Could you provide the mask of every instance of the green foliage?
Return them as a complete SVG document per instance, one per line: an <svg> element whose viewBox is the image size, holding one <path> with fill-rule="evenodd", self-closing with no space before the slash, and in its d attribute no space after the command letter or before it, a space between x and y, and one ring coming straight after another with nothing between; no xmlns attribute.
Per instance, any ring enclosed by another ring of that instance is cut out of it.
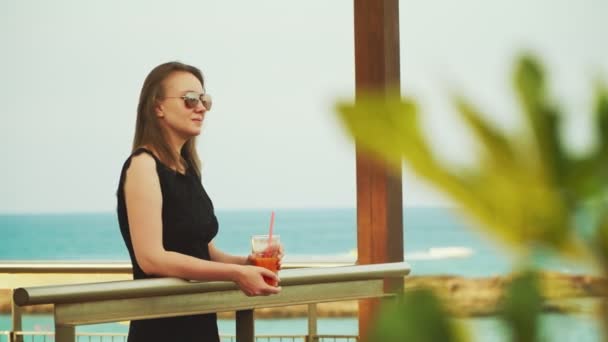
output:
<svg viewBox="0 0 608 342"><path fill-rule="evenodd" d="M561 117L559 107L550 97L544 70L539 62L531 56L525 55L518 59L513 75L513 84L526 124L523 130L516 135L509 135L491 125L471 102L458 94L451 97L462 120L467 124L477 143L478 153L477 163L466 167L449 165L435 156L420 125L420 110L415 100L401 97L399 92L392 90L360 96L355 103L347 102L339 103L336 109L347 131L361 148L394 166L398 166L405 161L411 169L449 197L467 214L478 222L477 227L520 254L524 262L534 255L534 251L554 251L564 256L584 257L603 267L604 273L608 274L608 86L597 83L593 107L595 127L596 146L584 155L570 155L560 139ZM456 335L437 299L430 292L418 292L406 295L401 304L386 308L375 332L375 341L456 341ZM525 272L510 284L503 307L503 318L511 329L514 342L536 342L540 336L537 322L542 304L535 273Z"/></svg>
<svg viewBox="0 0 608 342"><path fill-rule="evenodd" d="M594 248L599 259L600 264L603 266L603 269L608 270L608 213L604 213L601 217L597 233L594 237L595 244Z"/></svg>
<svg viewBox="0 0 608 342"><path fill-rule="evenodd" d="M542 299L538 284L538 276L533 272L527 271L514 278L508 287L503 305L502 314L504 320L510 328L511 338L512 342L533 342L539 340L539 326L538 322L542 307Z"/></svg>
<svg viewBox="0 0 608 342"><path fill-rule="evenodd" d="M595 109L599 145L585 156L568 155L560 140L559 131L561 121L557 105L552 102L548 94L544 73L540 64L531 56L523 56L518 61L513 77L515 89L528 128L516 136L509 136L488 123L474 105L462 96L453 96L453 101L460 116L466 122L477 141L480 162L467 168L448 165L437 158L429 145L420 125L420 111L414 99L402 98L398 92L370 93L359 98L356 103L339 103L337 109L342 121L359 146L385 160L391 165L399 165L404 161L420 176L426 179L446 194L467 213L478 221L480 228L517 251L526 253L537 247L545 247L569 256L586 255L587 250L576 235L574 216L583 202L608 194L608 89L598 84Z"/></svg>
<svg viewBox="0 0 608 342"><path fill-rule="evenodd" d="M450 342L463 341L458 336L457 330L453 324L448 318L445 310L440 302L434 294L429 290L426 289L409 292L390 303L385 306L372 333L370 341L397 342L428 342L441 341Z"/></svg>

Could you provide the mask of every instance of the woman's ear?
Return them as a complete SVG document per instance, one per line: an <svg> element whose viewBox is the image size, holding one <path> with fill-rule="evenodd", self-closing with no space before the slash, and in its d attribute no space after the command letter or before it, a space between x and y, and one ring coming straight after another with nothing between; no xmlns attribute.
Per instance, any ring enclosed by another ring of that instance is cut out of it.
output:
<svg viewBox="0 0 608 342"><path fill-rule="evenodd" d="M165 114L164 113L164 109L161 103L157 103L156 107L155 105L155 110L157 117L162 118L163 118Z"/></svg>

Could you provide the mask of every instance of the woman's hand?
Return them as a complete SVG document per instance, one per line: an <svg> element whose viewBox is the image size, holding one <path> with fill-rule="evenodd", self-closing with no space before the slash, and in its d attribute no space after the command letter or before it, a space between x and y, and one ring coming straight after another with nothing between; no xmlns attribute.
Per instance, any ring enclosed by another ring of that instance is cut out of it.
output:
<svg viewBox="0 0 608 342"><path fill-rule="evenodd" d="M277 270L280 270L282 265L282 259L284 256L284 249L282 244L279 244L278 247L277 255L278 259L277 266Z"/></svg>
<svg viewBox="0 0 608 342"><path fill-rule="evenodd" d="M277 275L273 272L264 268L255 266L240 266L238 270L236 278L234 280L241 290L244 293L248 296L265 296L280 293L281 289L280 287L270 286L264 281L264 277L269 278L278 283L279 280Z"/></svg>

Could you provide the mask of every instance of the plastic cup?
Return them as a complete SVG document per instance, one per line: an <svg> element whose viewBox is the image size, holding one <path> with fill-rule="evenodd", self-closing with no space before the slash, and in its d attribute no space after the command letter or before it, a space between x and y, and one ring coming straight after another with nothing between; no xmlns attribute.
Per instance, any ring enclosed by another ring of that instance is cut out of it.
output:
<svg viewBox="0 0 608 342"><path fill-rule="evenodd" d="M252 261L254 265L265 268L277 274L278 274L279 261L280 235L272 235L272 239L269 244L269 235L255 235L251 237L252 252L253 256ZM268 277L264 277L265 282L272 286L278 286L278 282L273 279Z"/></svg>

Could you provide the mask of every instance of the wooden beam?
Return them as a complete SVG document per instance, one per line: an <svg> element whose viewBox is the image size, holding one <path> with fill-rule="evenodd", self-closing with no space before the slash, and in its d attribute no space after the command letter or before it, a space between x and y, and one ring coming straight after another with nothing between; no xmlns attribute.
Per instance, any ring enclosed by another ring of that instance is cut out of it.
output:
<svg viewBox="0 0 608 342"><path fill-rule="evenodd" d="M382 278L373 280L351 281L336 283L326 283L283 286L281 295L247 297L239 290L229 290L204 293L165 295L152 297L97 300L60 304L55 305L55 324L73 326L130 320L182 316L207 313L245 310L316 303L355 300L366 298L385 297L384 284Z"/></svg>
<svg viewBox="0 0 608 342"><path fill-rule="evenodd" d="M308 304L308 329L307 342L313 342L318 341L317 335L318 335L317 323L318 319L317 306L316 302L311 304Z"/></svg>
<svg viewBox="0 0 608 342"><path fill-rule="evenodd" d="M17 306L13 300L13 291L11 290L10 296L11 310L12 332L22 332L22 311L23 311L21 307ZM10 341L17 342L23 342L23 335L14 335L14 338Z"/></svg>
<svg viewBox="0 0 608 342"><path fill-rule="evenodd" d="M403 261L403 215L401 171L390 172L385 164L375 159L359 147L356 147L357 200L357 220L358 264L368 264ZM357 99L368 91L380 92L400 89L399 16L398 0L354 0L355 59L356 79L356 93ZM379 299L359 301L359 335L365 341L379 305ZM387 281L384 288L391 291L402 291L404 282Z"/></svg>
<svg viewBox="0 0 608 342"><path fill-rule="evenodd" d="M55 341L60 342L76 342L75 326L64 325L60 325L56 323L55 326Z"/></svg>
<svg viewBox="0 0 608 342"><path fill-rule="evenodd" d="M254 314L254 310L241 310L236 312L236 342L255 342Z"/></svg>

